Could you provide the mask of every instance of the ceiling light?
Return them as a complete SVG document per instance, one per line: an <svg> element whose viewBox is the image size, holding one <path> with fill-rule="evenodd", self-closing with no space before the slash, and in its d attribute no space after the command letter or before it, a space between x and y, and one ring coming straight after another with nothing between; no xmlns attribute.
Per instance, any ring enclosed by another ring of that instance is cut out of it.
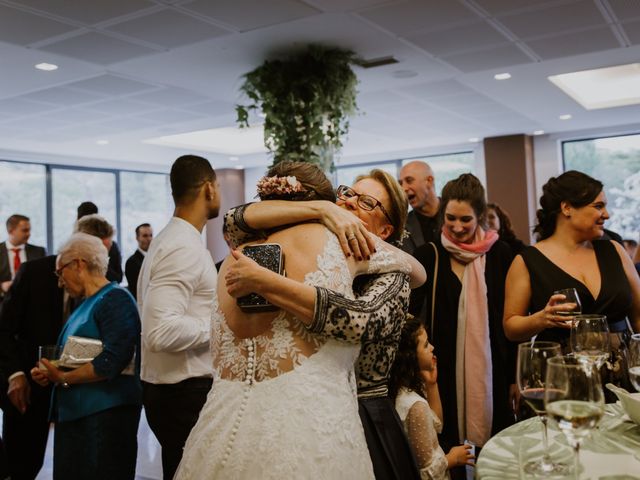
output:
<svg viewBox="0 0 640 480"><path fill-rule="evenodd" d="M501 73L494 75L494 78L497 80L506 80L511 78L511 74L504 72L506 73Z"/></svg>
<svg viewBox="0 0 640 480"><path fill-rule="evenodd" d="M96 141L96 144L101 145L108 145L110 141L102 139L104 140L100 140Z"/></svg>
<svg viewBox="0 0 640 480"><path fill-rule="evenodd" d="M558 117L561 120L568 120L572 118L572 115L570 114L563 114Z"/></svg>
<svg viewBox="0 0 640 480"><path fill-rule="evenodd" d="M44 71L53 71L59 69L58 65L47 63L40 63L35 65L35 68Z"/></svg>
<svg viewBox="0 0 640 480"><path fill-rule="evenodd" d="M238 165L234 168L237 170L243 170L244 168L244 166L240 165Z"/></svg>
<svg viewBox="0 0 640 480"><path fill-rule="evenodd" d="M228 155L241 155L266 152L267 150L264 144L264 133L262 124L248 128L228 127L196 131L147 139L144 143L173 147L183 149L192 149Z"/></svg>
<svg viewBox="0 0 640 480"><path fill-rule="evenodd" d="M479 141L480 139L477 137L471 137L473 138L469 138L468 141L474 143Z"/></svg>
<svg viewBox="0 0 640 480"><path fill-rule="evenodd" d="M238 161L239 159L239 157L237 156L230 156L229 159L231 161Z"/></svg>
<svg viewBox="0 0 640 480"><path fill-rule="evenodd" d="M533 130L533 135L537 136L539 135L543 135L545 133L544 130L535 130L534 132Z"/></svg>
<svg viewBox="0 0 640 480"><path fill-rule="evenodd" d="M563 74L548 77L548 79L587 110L599 109L629 105L640 104L640 63L630 64Z"/></svg>

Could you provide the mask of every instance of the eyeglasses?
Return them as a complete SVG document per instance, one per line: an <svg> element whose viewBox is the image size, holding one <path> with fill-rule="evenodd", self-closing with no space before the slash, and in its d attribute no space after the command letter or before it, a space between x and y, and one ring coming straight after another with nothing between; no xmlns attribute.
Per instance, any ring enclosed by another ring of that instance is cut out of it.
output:
<svg viewBox="0 0 640 480"><path fill-rule="evenodd" d="M372 196L355 192L352 188L341 184L336 191L338 198L344 201L355 197L357 200L357 205L364 210L368 211L372 211L378 206L392 225L393 223L388 213L380 201Z"/></svg>
<svg viewBox="0 0 640 480"><path fill-rule="evenodd" d="M73 263L77 259L74 259L60 267L60 268L55 270L54 273L57 278L61 278L62 271L67 267Z"/></svg>

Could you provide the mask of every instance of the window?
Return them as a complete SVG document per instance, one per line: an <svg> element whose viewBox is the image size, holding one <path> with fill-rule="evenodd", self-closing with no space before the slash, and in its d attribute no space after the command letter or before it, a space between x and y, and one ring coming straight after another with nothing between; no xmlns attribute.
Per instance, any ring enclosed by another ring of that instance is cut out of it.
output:
<svg viewBox="0 0 640 480"><path fill-rule="evenodd" d="M608 209L611 216L605 227L614 231L624 237L637 240L640 229L640 134L562 142L564 170L577 170L587 174L603 182L608 201Z"/></svg>
<svg viewBox="0 0 640 480"><path fill-rule="evenodd" d="M0 241L4 241L6 237L5 224L7 218L13 214L21 214L30 218L31 228L31 236L29 243L40 246L47 246L46 180L46 169L45 165L12 162L0 161L0 218L2 223Z"/></svg>
<svg viewBox="0 0 640 480"><path fill-rule="evenodd" d="M412 161L423 161L429 164L434 172L435 180L435 186L438 196L447 182L456 178L463 173L475 173L475 158L473 152L458 153L409 159L402 162L402 166Z"/></svg>
<svg viewBox="0 0 640 480"><path fill-rule="evenodd" d="M52 186L52 205L53 243L54 251L57 251L72 233L74 224L77 218L77 208L83 201L90 201L96 204L99 210L99 214L115 227L117 226L116 207L116 172L84 170L61 168L52 168L51 172Z"/></svg>
<svg viewBox="0 0 640 480"><path fill-rule="evenodd" d="M120 237L122 242L121 250L124 261L135 252L137 245L135 237L135 228L142 223L149 223L156 234L166 225L173 213L173 204L168 176L163 174L157 174L133 172L120 172L120 196L121 228Z"/></svg>

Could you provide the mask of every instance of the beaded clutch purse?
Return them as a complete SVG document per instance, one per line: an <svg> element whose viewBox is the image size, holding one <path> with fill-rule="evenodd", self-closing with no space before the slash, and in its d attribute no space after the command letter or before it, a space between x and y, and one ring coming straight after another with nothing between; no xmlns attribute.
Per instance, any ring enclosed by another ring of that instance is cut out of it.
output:
<svg viewBox="0 0 640 480"><path fill-rule="evenodd" d="M103 352L103 344L101 340L91 338L76 336L69 336L65 344L59 360L58 366L63 368L74 369L92 361L97 356ZM135 353L129 365L120 373L124 375L134 375L135 371L135 363L134 365Z"/></svg>
<svg viewBox="0 0 640 480"><path fill-rule="evenodd" d="M275 243L268 243L266 244L253 245L244 247L242 253L253 260L260 265L281 275L284 274L284 259L281 246ZM278 310L278 308L270 303L263 297L255 293L251 293L237 299L237 304L243 311L250 312L261 312Z"/></svg>

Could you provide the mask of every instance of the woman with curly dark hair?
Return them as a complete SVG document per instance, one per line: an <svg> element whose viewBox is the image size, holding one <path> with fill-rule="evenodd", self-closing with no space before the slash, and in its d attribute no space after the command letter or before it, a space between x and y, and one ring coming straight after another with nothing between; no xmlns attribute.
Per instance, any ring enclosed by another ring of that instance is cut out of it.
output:
<svg viewBox="0 0 640 480"><path fill-rule="evenodd" d="M389 387L390 398L394 399L396 408L416 457L422 479L431 479L435 480L449 478L448 469L466 464L473 465L473 455L470 451L471 445L461 445L454 447L445 455L438 442L437 435L442 429L442 407L437 382L437 359L433 353L433 347L429 342L426 330L420 321L409 315L402 330L399 346L392 369Z"/></svg>
<svg viewBox="0 0 640 480"><path fill-rule="evenodd" d="M488 228L498 232L500 239L510 246L514 255L519 254L526 246L521 240L517 238L514 231L508 214L496 203L489 203L487 206L487 224Z"/></svg>
<svg viewBox="0 0 640 480"><path fill-rule="evenodd" d="M631 332L629 320L633 322L636 330L640 329L640 281L631 260L621 245L609 240L602 240L605 221L609 219L606 196L601 182L579 171L569 171L549 180L544 186L537 215L538 223L535 230L539 240L535 246L528 247L515 258L507 276L504 321L505 334L512 340L524 341L536 335L538 340L557 341L566 346L569 336L570 326L559 312L572 309L574 305L558 303L565 298L554 291L575 287L581 301L582 313L606 315L612 337L613 354L605 378L627 386L624 347Z"/></svg>

